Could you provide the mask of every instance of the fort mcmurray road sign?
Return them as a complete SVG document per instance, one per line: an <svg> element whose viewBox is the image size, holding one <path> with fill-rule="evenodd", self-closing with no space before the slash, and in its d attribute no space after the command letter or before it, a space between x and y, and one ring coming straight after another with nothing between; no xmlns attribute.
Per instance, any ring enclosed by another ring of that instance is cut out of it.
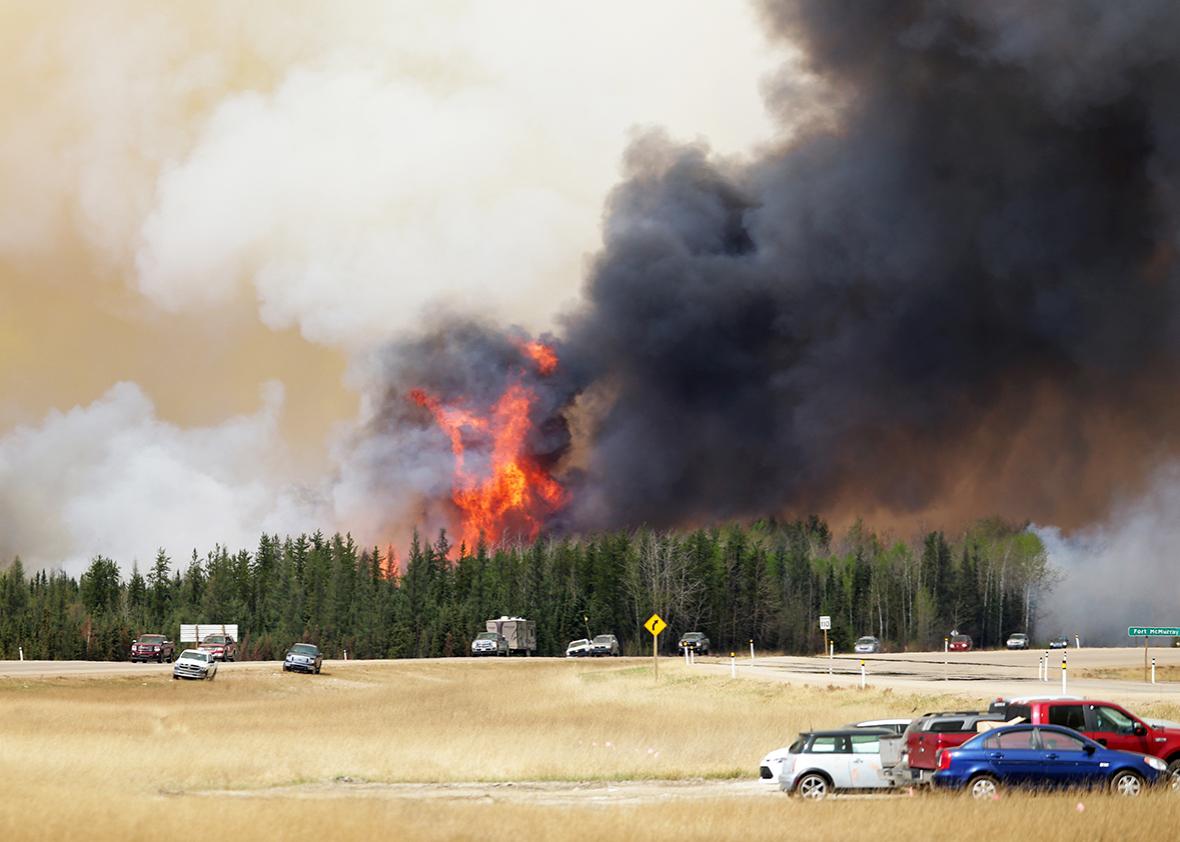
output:
<svg viewBox="0 0 1180 842"><path fill-rule="evenodd" d="M648 619L644 625L645 629L649 631L653 637L657 637L667 626L666 622L657 614L653 612L653 615Z"/></svg>
<svg viewBox="0 0 1180 842"><path fill-rule="evenodd" d="M1128 637L1165 636L1180 636L1180 627L1160 627L1132 626L1128 628Z"/></svg>

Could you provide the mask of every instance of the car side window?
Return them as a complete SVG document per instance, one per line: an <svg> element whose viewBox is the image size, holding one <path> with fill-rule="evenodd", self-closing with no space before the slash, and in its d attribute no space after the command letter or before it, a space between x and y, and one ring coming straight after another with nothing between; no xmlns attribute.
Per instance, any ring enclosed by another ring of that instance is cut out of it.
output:
<svg viewBox="0 0 1180 842"><path fill-rule="evenodd" d="M959 720L948 720L936 721L932 723L929 729L932 732L959 732L965 729L965 720L957 719Z"/></svg>
<svg viewBox="0 0 1180 842"><path fill-rule="evenodd" d="M1049 724L1062 726L1076 730L1085 730L1085 718L1084 711L1081 705L1049 705Z"/></svg>
<svg viewBox="0 0 1180 842"><path fill-rule="evenodd" d="M849 749L848 738L841 736L819 736L814 738L810 750L811 753L848 753Z"/></svg>
<svg viewBox="0 0 1180 842"><path fill-rule="evenodd" d="M997 740L998 748L1004 750L1032 750L1037 748L1035 740L1035 735L1032 729L1000 733L995 736Z"/></svg>
<svg viewBox="0 0 1180 842"><path fill-rule="evenodd" d="M851 738L851 752L854 754L876 754L880 753L880 747L879 736L875 735L853 735Z"/></svg>
<svg viewBox="0 0 1180 842"><path fill-rule="evenodd" d="M1134 730L1134 722L1127 714L1113 707L1101 706L1090 706L1094 716L1094 731L1122 734L1132 734Z"/></svg>
<svg viewBox="0 0 1180 842"><path fill-rule="evenodd" d="M1042 747L1047 751L1064 751L1079 752L1084 750L1085 742L1079 738L1057 732L1041 729L1040 736Z"/></svg>

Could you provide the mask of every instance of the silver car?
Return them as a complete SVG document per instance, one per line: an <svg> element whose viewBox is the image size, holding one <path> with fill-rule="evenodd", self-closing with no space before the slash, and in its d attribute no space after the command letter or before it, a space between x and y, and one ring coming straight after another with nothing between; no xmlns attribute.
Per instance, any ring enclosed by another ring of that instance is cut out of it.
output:
<svg viewBox="0 0 1180 842"><path fill-rule="evenodd" d="M892 731L856 728L804 733L789 747L787 755L782 761L778 775L779 788L784 792L811 800L820 800L840 790L888 789L893 787L893 782L883 774L880 751L880 740L893 735Z"/></svg>
<svg viewBox="0 0 1180 842"><path fill-rule="evenodd" d="M858 639L853 647L856 654L871 654L881 652L881 643L879 639L873 636L865 636Z"/></svg>
<svg viewBox="0 0 1180 842"><path fill-rule="evenodd" d="M173 679L214 679L218 668L217 662L211 654L203 651L189 649L182 652L173 665Z"/></svg>
<svg viewBox="0 0 1180 842"><path fill-rule="evenodd" d="M478 634L471 644L471 656L508 656L509 652L508 642L505 636L496 632L486 631Z"/></svg>

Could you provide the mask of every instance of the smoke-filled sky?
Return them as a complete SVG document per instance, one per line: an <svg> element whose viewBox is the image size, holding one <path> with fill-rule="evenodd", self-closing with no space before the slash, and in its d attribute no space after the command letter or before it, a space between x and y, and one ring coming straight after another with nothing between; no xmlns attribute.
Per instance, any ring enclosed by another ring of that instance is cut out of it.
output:
<svg viewBox="0 0 1180 842"><path fill-rule="evenodd" d="M760 95L760 81L777 63L750 7L705 3L685 17L676 1L575 5L519 0L510 4L353 2L157 4L148 2L5 4L0 10L0 456L0 559L19 553L32 564L77 563L97 551L142 561L163 543L178 554L219 541L251 545L260 528L311 528L278 500L311 495L324 526L367 530L333 503L338 444L357 417L365 356L375 346L408 333L432 312L473 313L540 329L577 296L586 260L599 246L602 208L632 133L650 125L739 154L775 132Z"/></svg>
<svg viewBox="0 0 1180 842"><path fill-rule="evenodd" d="M563 359L557 375L535 378L533 456L558 469L571 495L554 529L691 525L732 517L817 513L899 529L956 527L985 514L1038 522L1064 548L1093 560L1094 535L1121 535L1133 511L1170 511L1170 464L1180 446L1177 187L1180 180L1180 8L1169 2L768 2L755 3L462 4L212 4L189 10L143 3L4 8L0 65L7 107L0 114L0 353L0 557L19 552L34 563L75 563L96 551L143 560L159 545L251 544L260 529L343 528L377 541L413 524L438 525L450 478L447 439L406 395L421 386L445 400L489 401L524 373L520 342L542 331Z"/></svg>

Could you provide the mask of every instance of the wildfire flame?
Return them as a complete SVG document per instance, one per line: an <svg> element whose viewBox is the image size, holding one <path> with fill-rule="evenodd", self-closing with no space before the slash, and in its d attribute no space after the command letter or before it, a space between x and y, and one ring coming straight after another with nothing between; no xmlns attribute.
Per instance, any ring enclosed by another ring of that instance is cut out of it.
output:
<svg viewBox="0 0 1180 842"><path fill-rule="evenodd" d="M516 534L531 541L539 533L545 516L559 509L565 502L566 495L560 484L526 452L526 440L531 429L530 413L537 396L518 379L510 384L487 414L481 414L460 402L448 404L422 389L413 389L409 395L412 401L430 410L437 425L448 436L454 458L452 501L462 514L461 539L469 547L473 547L481 535L492 544L497 543L507 534ZM537 341L522 345L522 350L533 360L542 375L552 374L559 360L552 349ZM468 450L474 446L489 455L484 470L475 470L468 463Z"/></svg>

